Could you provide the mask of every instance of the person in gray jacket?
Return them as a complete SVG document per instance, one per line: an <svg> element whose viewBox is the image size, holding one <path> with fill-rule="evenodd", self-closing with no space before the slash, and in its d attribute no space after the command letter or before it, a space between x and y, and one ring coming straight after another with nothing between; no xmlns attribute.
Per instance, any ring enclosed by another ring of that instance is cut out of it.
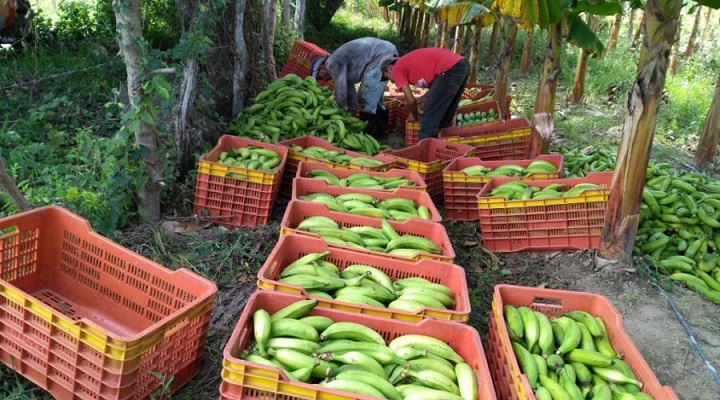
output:
<svg viewBox="0 0 720 400"><path fill-rule="evenodd" d="M316 58L311 61L310 74L317 80L333 80L335 97L339 106L354 114L359 102L360 108L360 119L368 122L367 132L377 136L384 136L387 123L387 111L383 103L383 94L387 85L387 79L383 76L380 66L383 61L397 57L399 52L391 42L371 37L366 37L353 40L342 45L329 56ZM359 93L356 93L355 84L360 82Z"/></svg>

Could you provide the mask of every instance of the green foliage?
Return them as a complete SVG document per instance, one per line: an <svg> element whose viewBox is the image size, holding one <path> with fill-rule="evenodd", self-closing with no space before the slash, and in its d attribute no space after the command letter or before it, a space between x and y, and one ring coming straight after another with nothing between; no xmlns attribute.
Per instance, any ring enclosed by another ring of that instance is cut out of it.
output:
<svg viewBox="0 0 720 400"><path fill-rule="evenodd" d="M292 45L298 37L296 32L293 26L288 26L284 25L278 21L275 34L274 47L273 46L275 60L278 72L281 70L290 56Z"/></svg>
<svg viewBox="0 0 720 400"><path fill-rule="evenodd" d="M72 1L62 1L59 5L59 18L55 25L57 29L57 36L59 40L71 42L93 37L96 33L95 24L95 17L92 8L90 4Z"/></svg>
<svg viewBox="0 0 720 400"><path fill-rule="evenodd" d="M143 17L144 23L143 35L152 48L165 49L170 49L180 41L180 15L175 2L160 0L148 0L141 2L141 13Z"/></svg>
<svg viewBox="0 0 720 400"><path fill-rule="evenodd" d="M362 37L371 36L390 41L398 45L402 40L395 31L394 26L390 23L378 18L370 18L363 13L354 12L347 7L343 7L337 12L328 27L323 30L318 30L310 25L306 25L305 34L306 40L316 44L327 51L331 52L350 40Z"/></svg>

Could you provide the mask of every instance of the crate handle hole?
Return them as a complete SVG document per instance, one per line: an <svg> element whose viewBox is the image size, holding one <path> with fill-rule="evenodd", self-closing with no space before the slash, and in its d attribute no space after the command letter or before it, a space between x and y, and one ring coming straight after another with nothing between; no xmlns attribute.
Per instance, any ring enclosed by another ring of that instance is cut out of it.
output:
<svg viewBox="0 0 720 400"><path fill-rule="evenodd" d="M4 239L4 238L16 235L19 231L17 225L13 225L5 228L0 228L0 239Z"/></svg>
<svg viewBox="0 0 720 400"><path fill-rule="evenodd" d="M534 298L532 303L533 305L554 306L558 306L558 307L562 306L562 301L563 300L554 298L538 297Z"/></svg>

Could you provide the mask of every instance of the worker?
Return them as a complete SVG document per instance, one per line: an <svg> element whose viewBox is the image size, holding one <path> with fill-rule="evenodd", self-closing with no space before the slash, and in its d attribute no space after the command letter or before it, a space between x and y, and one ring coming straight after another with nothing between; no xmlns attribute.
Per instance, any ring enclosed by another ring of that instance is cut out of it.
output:
<svg viewBox="0 0 720 400"><path fill-rule="evenodd" d="M419 139L437 137L440 129L451 126L456 110L469 76L469 64L465 58L453 52L443 48L420 48L412 51L399 58L386 60L381 65L383 76L393 82L404 94L406 107L408 107L408 121L420 121ZM409 85L421 88L430 88L421 98L416 99ZM418 111L418 103L422 103L422 116Z"/></svg>
<svg viewBox="0 0 720 400"><path fill-rule="evenodd" d="M359 102L360 109L359 118L364 121L368 121L366 132L378 137L384 136L387 128L387 111L383 103L383 96L387 83L380 69L381 61L396 58L398 54L396 47L391 42L371 37L366 37L353 40L342 45L329 56L316 58L311 61L310 73L316 80L333 80L335 99L339 106L347 110L354 115ZM359 81L360 85L358 96L355 86Z"/></svg>

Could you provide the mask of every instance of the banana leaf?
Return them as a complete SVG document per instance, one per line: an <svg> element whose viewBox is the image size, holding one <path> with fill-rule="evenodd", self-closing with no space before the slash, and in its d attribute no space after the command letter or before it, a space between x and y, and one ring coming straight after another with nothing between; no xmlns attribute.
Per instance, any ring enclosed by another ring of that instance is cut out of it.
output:
<svg viewBox="0 0 720 400"><path fill-rule="evenodd" d="M491 24L493 20L487 18L492 17L489 9L483 5L471 2L461 2L439 7L435 11L435 15L440 21L447 22L447 26L453 26L466 24L474 22L478 17L483 18L483 26L487 26L487 22Z"/></svg>
<svg viewBox="0 0 720 400"><path fill-rule="evenodd" d="M568 41L573 44L591 53L596 57L601 58L604 54L605 48L602 42L595 33L578 14L572 13L567 16L568 36Z"/></svg>
<svg viewBox="0 0 720 400"><path fill-rule="evenodd" d="M720 7L720 0L696 0L697 3L714 9L719 9Z"/></svg>
<svg viewBox="0 0 720 400"><path fill-rule="evenodd" d="M583 0L577 2L573 8L573 11L578 12L586 12L593 15L602 16L608 16L617 14L623 12L623 8L618 0L598 1L593 1Z"/></svg>
<svg viewBox="0 0 720 400"><path fill-rule="evenodd" d="M384 7L392 5L395 3L395 0L379 0L378 2L378 6L380 7Z"/></svg>

